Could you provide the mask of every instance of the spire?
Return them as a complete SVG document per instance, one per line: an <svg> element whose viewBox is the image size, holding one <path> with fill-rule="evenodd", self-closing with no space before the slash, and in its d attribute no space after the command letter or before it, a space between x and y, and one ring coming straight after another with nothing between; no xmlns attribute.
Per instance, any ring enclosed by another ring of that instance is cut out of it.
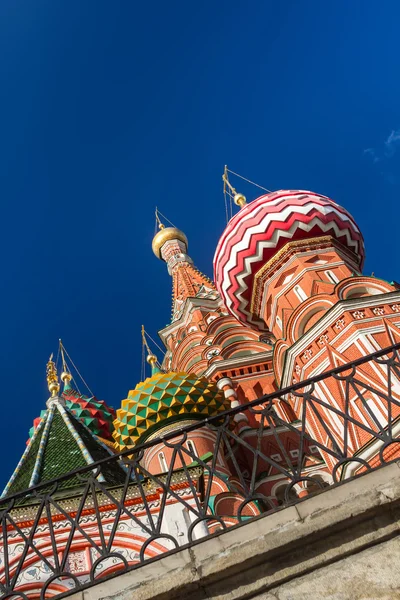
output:
<svg viewBox="0 0 400 600"><path fill-rule="evenodd" d="M48 389L51 394L51 398L55 398L58 397L58 393L60 389L57 372L56 366L53 360L53 353L52 353L47 363L46 370L46 375L47 379Z"/></svg>
<svg viewBox="0 0 400 600"><path fill-rule="evenodd" d="M61 379L64 385L64 392L71 387L70 383L73 378L67 365L65 358L64 347L60 338L59 342L59 346L61 355L62 363L63 370L61 374Z"/></svg>
<svg viewBox="0 0 400 600"><path fill-rule="evenodd" d="M157 257L163 260L167 263L168 271L173 279L173 296L172 321L178 318L186 299L197 297L200 293L203 297L211 292L215 293L215 287L211 280L194 267L193 262L189 255L187 254L188 242L185 234L174 226L170 227L165 227L160 218L161 213L156 208L156 219L159 230L154 237L152 245L153 251Z"/></svg>
<svg viewBox="0 0 400 600"><path fill-rule="evenodd" d="M101 437L107 433L111 439L111 428L115 413L106 407L104 403L93 398L87 400L84 396L72 397L73 389L69 388L69 397L65 392L59 397L60 386L52 353L47 363L46 372L48 387L51 395L46 403L47 409L42 411L40 419L14 472L3 491L2 496L19 492L58 477L102 459L110 457L114 453L109 447L111 442ZM125 479L124 470L116 464L111 470L105 465L99 469L98 480L111 485L122 485ZM60 484L59 489L76 488L82 484L78 477L71 477ZM70 381L70 375L62 352L64 383ZM63 346L60 341L60 353Z"/></svg>
<svg viewBox="0 0 400 600"><path fill-rule="evenodd" d="M86 425L67 406L63 405L56 397L44 413L39 425L35 430L14 472L2 493L2 497L23 491L30 487L59 477L77 469L91 464L96 461L108 458L113 455L113 451L98 436L94 435ZM104 465L100 468L97 476L98 480L110 485L122 485L125 479L125 473L119 465L115 464L111 469ZM82 485L82 481L77 477L71 477L60 483L59 490L63 489L76 488Z"/></svg>

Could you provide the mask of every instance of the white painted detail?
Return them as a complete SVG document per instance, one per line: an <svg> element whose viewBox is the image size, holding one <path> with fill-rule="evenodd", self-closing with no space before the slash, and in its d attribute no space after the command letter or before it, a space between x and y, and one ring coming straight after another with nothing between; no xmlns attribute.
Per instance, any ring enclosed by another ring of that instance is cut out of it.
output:
<svg viewBox="0 0 400 600"><path fill-rule="evenodd" d="M330 282L335 284L339 282L339 280L335 273L333 271L329 270L325 271L326 276L327 276L330 281Z"/></svg>
<svg viewBox="0 0 400 600"><path fill-rule="evenodd" d="M303 301L307 300L307 295L300 285L296 285L293 289L296 295L299 299L299 300L303 302Z"/></svg>
<svg viewBox="0 0 400 600"><path fill-rule="evenodd" d="M165 456L163 452L160 452L158 456L159 457L159 461L162 472L167 472L168 470L168 466L166 461Z"/></svg>

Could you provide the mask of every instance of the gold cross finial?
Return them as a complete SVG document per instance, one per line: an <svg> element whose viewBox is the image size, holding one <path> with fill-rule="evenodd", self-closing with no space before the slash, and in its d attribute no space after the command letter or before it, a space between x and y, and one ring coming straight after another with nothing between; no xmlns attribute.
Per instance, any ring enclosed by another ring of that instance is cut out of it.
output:
<svg viewBox="0 0 400 600"><path fill-rule="evenodd" d="M47 363L46 369L46 373L48 388L51 394L51 397L57 397L60 387L58 379L56 366L53 360L53 353L52 353Z"/></svg>
<svg viewBox="0 0 400 600"><path fill-rule="evenodd" d="M241 208L246 204L246 199L244 195L236 192L236 190L229 181L229 175L228 177L229 170L227 165L225 165L224 172L222 176L222 179L224 183L224 194L226 194L228 187L233 197L234 202Z"/></svg>
<svg viewBox="0 0 400 600"><path fill-rule="evenodd" d="M151 351L149 347L148 343L146 339L146 335L144 325L142 325L142 340L143 344L146 349L148 354L146 359L148 363L152 365L156 363L157 362L157 358Z"/></svg>
<svg viewBox="0 0 400 600"><path fill-rule="evenodd" d="M61 354L63 370L61 374L61 379L62 381L65 385L71 381L73 377L72 376L70 372L66 363L63 344L61 339L59 339L60 354Z"/></svg>
<svg viewBox="0 0 400 600"><path fill-rule="evenodd" d="M159 217L159 214L158 209L156 206L155 213L156 221L158 225L158 228L161 230L165 228L165 226L161 221Z"/></svg>

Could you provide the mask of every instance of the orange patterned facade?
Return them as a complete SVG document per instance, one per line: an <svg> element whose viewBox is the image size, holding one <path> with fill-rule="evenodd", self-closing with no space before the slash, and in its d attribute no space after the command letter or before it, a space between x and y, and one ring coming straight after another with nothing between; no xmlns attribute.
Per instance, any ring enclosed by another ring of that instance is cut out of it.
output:
<svg viewBox="0 0 400 600"><path fill-rule="evenodd" d="M400 342L400 286L362 273L364 250L362 235L350 214L327 197L298 190L286 190L264 195L247 205L239 195L241 210L231 219L219 242L214 261L215 283L198 271L189 255L187 237L175 227L160 228L153 241L153 253L165 262L172 279L172 311L170 324L158 332L166 350L161 363L149 352L152 375L129 392L111 425L111 413L105 404L82 396L71 388L71 375L64 364L64 393L60 393L55 364L49 360L51 398L36 425L27 448L3 495L12 494L102 459L102 466L91 485L102 484L96 510L91 506L78 515L81 499L77 481L64 491L53 514L38 521L40 528L32 532L36 507L17 506L8 535L11 574L16 573L25 534L35 540L26 553L21 574L13 587L28 598L37 599L46 584L49 597L72 591L66 582L70 573L83 584L98 575L106 577L118 569L108 549L103 549L104 563L99 562L100 546L105 540L129 568L188 542L306 495L334 483L337 460L329 450L346 446L346 452L359 461L342 465L335 478L345 479L380 464L382 439L372 434L392 427L391 438L400 437L400 403L391 405L388 396L400 402L400 374L393 370L389 389L385 360L365 363L353 371L358 385L350 389L348 379L328 378L313 383L319 411L305 409L304 396L283 389ZM61 567L50 581L51 562L45 565L42 558L52 557L55 546L63 557L71 523L77 516L82 520ZM139 452L136 458L142 489L123 469L113 454L126 449ZM224 443L218 436L222 433L205 419L214 419L230 408L238 410L227 422ZM58 473L53 456L70 456L69 468ZM10 578L4 559L0 568L0 584L5 585ZM247 404L271 393L271 407L267 398L251 410ZM193 530L198 505L206 516ZM385 460L396 457L396 446L385 448ZM161 519L155 538L151 523ZM124 487L123 509L116 508ZM114 529L115 519L120 519L121 531ZM179 430L187 425L192 429L182 434ZM38 560L37 547L44 549ZM305 429L308 437L297 435Z"/></svg>
<svg viewBox="0 0 400 600"><path fill-rule="evenodd" d="M166 231L172 237L155 251L165 261L173 280L173 316L171 324L159 333L167 349L163 363L164 369L200 374L221 384L233 407L246 404L265 394L269 394L391 345L400 341L400 292L397 285L376 278L362 275L364 252L362 237L352 217L329 199L309 192L289 191L267 195L246 206L230 222L217 250L215 262L216 286L195 269L187 253L187 240L180 231L169 228L156 236L154 245ZM354 394L348 414L374 429L387 423L388 407L383 398L386 392L385 369L368 365L358 369L357 375L365 384L365 394L370 386L383 394L369 393L368 408ZM281 503L285 482L280 474L259 460L257 489L273 503ZM302 475L330 485L335 459L312 447ZM328 442L325 425L339 442L343 442L343 425L331 410L326 410L324 426L309 413L306 426L313 438L325 446ZM348 441L350 450L371 464L377 463L377 448L370 448L371 435L354 427ZM246 411L236 417L237 434L254 449L258 443L258 416ZM316 384L316 393L334 409L345 410L345 393L337 381ZM301 408L299 400L292 396L274 401L274 408L279 418L292 425L299 423ZM282 454L269 430L265 430L261 442L264 454L278 458ZM293 433L282 428L280 442L296 463ZM251 472L253 454L240 448L239 460L244 472ZM271 219L268 202L275 202L275 217L279 232L270 233ZM289 492L301 497L307 494L307 480ZM241 299L240 310L236 310L227 289L234 290ZM261 207L266 210L266 218L254 227L254 215ZM392 396L399 400L400 383L393 380ZM354 465L342 470L342 478L354 475ZM259 249L262 244L267 248L268 260ZM281 232L281 216L285 212L286 220ZM231 241L223 246L224 236ZM284 229L283 243L278 241ZM271 251L271 239L277 248ZM236 252L237 264L231 261ZM254 268L254 255L259 258ZM220 266L225 260L225 270Z"/></svg>

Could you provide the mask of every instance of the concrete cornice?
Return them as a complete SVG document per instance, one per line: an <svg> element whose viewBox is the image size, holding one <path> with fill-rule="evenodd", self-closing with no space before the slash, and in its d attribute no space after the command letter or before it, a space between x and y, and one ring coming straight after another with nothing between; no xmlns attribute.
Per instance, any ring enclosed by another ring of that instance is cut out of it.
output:
<svg viewBox="0 0 400 600"><path fill-rule="evenodd" d="M217 533L188 547L183 548L132 571L98 583L90 588L70 596L71 600L129 600L136 598L143 600L179 600L183 598L219 600L268 600L290 598L294 600L340 598L347 600L374 598L395 598L400 586L400 571L396 568L399 558L400 513L400 489L399 466L394 463L353 480L327 488L322 492L272 514L263 515L248 522Z"/></svg>

